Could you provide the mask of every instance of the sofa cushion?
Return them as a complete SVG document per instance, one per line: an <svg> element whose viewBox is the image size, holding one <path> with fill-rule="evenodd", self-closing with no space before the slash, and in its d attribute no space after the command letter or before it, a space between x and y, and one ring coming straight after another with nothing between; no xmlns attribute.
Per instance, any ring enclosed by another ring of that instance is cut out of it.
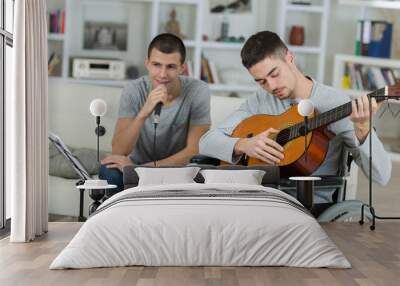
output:
<svg viewBox="0 0 400 286"><path fill-rule="evenodd" d="M202 170L211 169L234 170L260 170L265 171L262 181L263 186L277 187L279 185L280 177L279 167L275 166L259 165L250 166L230 165L223 165L219 166L209 165L192 165L198 167ZM132 188L138 186L139 178L134 169L139 166L125 166L123 170L123 177L124 189ZM204 183L204 178L199 172L194 179L195 182L200 183ZM176 166L164 166L159 168L176 168Z"/></svg>
<svg viewBox="0 0 400 286"><path fill-rule="evenodd" d="M60 153L52 142L50 140L49 145L49 175L54 176L70 179L78 179L80 178L73 168L70 162L66 159L64 155ZM98 172L100 165L97 161L97 150L90 149L86 148L73 148L68 146L74 156L77 157L82 164L86 169L90 175L98 174ZM101 151L99 155L100 155L100 160L106 156L106 152Z"/></svg>

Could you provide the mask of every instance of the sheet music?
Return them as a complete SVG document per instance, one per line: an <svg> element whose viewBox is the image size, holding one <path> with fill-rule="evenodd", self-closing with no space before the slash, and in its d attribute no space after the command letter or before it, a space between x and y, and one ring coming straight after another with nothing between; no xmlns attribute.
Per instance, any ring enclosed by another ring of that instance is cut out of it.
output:
<svg viewBox="0 0 400 286"><path fill-rule="evenodd" d="M84 180L92 179L85 167L83 165L76 156L74 156L67 146L61 139L60 137L53 133L49 131L49 136L48 134L49 140L50 140L54 143L59 152L64 155L65 158L71 163L73 168L80 178Z"/></svg>

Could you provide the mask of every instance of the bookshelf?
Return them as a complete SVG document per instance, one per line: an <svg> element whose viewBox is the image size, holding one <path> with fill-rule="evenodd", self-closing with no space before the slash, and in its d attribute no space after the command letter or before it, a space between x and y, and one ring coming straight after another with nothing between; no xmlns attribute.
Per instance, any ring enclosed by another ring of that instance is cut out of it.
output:
<svg viewBox="0 0 400 286"><path fill-rule="evenodd" d="M48 53L49 77L53 78L57 78L64 77L67 67L66 63L65 38L66 11L66 7L67 3L66 0L55 0L51 1L48 1L47 6L48 37Z"/></svg>
<svg viewBox="0 0 400 286"><path fill-rule="evenodd" d="M128 65L134 65L139 68L140 76L146 73L143 62L147 54L147 45L154 36L165 31L164 27L169 17L169 13L174 8L177 12L177 18L181 25L181 30L185 35L184 42L187 49L187 58L191 63L194 78L201 79L202 55L211 54L210 61L221 59L221 52L235 53L236 65L241 67L239 52L244 43L239 43L208 41L203 41L202 36L205 32L203 20L208 7L204 0L118 0L110 2L105 0L85 0L81 1L67 0L48 0L48 11L65 10L65 33L48 32L49 56L56 51L60 57L59 70L55 75L49 76L50 80L64 80L70 83L122 87L130 80L111 80L77 79L72 77L71 62L74 57L118 58L124 60ZM113 21L111 14L119 15L118 21L125 21L128 27L128 36L127 51L123 52L114 51L88 50L83 48L84 26L86 20ZM211 90L216 93L242 92L249 93L257 90L257 85L247 78L246 84L225 83L220 76L220 82L210 85ZM221 67L217 64L213 72L219 73ZM141 36L137 35L138 27L141 31ZM243 67L242 73L249 77Z"/></svg>
<svg viewBox="0 0 400 286"><path fill-rule="evenodd" d="M301 46L288 45L288 48L296 55L296 62L299 67L304 73L313 77L320 82L324 82L324 76L326 52L326 45L327 41L329 17L330 1L326 0L312 1L310 5L292 4L292 1L287 0L280 1L280 15L278 23L278 33L285 42L289 43L290 28L295 25L303 26L305 31L305 43Z"/></svg>
<svg viewBox="0 0 400 286"><path fill-rule="evenodd" d="M351 89L343 89L342 82L346 63L363 65L368 67L385 68L395 69L400 71L400 60L376 58L343 54L336 54L334 62L333 86L339 89L341 89L352 98L357 97L368 92L367 90ZM389 152L392 161L400 162L400 154L392 151L391 142L399 140L400 130L396 121L396 119L393 119L392 115L387 112L382 118L376 117L375 125L377 126L378 133L382 138L388 140L382 140ZM400 106L400 101L390 99L389 103L396 112ZM387 108L384 106L380 109Z"/></svg>
<svg viewBox="0 0 400 286"><path fill-rule="evenodd" d="M361 89L343 88L343 84L342 82L345 75L346 64L356 64L361 65L366 67L385 68L400 71L400 60L388 59L368 57L362 56L358 56L343 54L337 54L334 61L333 84L334 87L342 89L351 96L356 97L371 90ZM390 102L397 103L400 101L395 100L390 100ZM381 85L377 88L382 87Z"/></svg>
<svg viewBox="0 0 400 286"><path fill-rule="evenodd" d="M364 56L358 56L346 54L335 54L333 77L333 86L339 88L343 88L342 81L346 63L372 67L376 69L384 69L386 68L399 71L400 69L400 59L370 57ZM383 11L396 10L400 9L400 1L379 1L351 0L339 0L337 4L352 7L359 8L360 18L363 19L371 18L385 19L385 14L370 15L366 16L368 11L372 12L377 9ZM344 90L350 94L350 95L357 96L368 91L369 90L363 90L351 88ZM398 101L392 101L389 102L398 103ZM393 37L395 32L393 31ZM393 38L393 42L396 38Z"/></svg>
<svg viewBox="0 0 400 286"><path fill-rule="evenodd" d="M370 66L381 69L382 68L400 69L400 60L398 59L374 58L362 56L357 56L345 54L339 54L335 56L333 78L333 85L338 88L342 88L342 81L344 70L344 65L347 63L359 64L361 65ZM339 0L338 4L350 7L358 8L358 11L354 10L354 11L359 13L361 19L374 18L386 19L387 14L381 14L380 11L385 13L390 10L397 12L400 8L400 1L374 1L352 0ZM399 142L400 130L397 123L390 114L386 114L381 118L377 118L376 122L377 130L381 134L382 140L387 149L389 149L389 154L392 160L399 162L400 160L400 154L392 151L393 141ZM343 89L351 96L358 96L367 92L356 89ZM395 104L397 108L399 103L397 100L389 100L389 104ZM396 40L395 36L392 42Z"/></svg>
<svg viewBox="0 0 400 286"><path fill-rule="evenodd" d="M339 4L342 5L355 6L363 8L369 8L390 9L400 9L400 2L398 1L378 1L380 0L375 1L355 0L339 0Z"/></svg>

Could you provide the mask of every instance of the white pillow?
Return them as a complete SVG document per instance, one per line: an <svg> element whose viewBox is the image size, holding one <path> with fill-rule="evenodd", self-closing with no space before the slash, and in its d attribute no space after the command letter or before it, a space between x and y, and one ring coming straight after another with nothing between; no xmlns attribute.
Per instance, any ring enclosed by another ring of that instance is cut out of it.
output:
<svg viewBox="0 0 400 286"><path fill-rule="evenodd" d="M242 184L257 185L261 185L263 177L266 172L262 170L225 170L211 169L207 169L200 172L204 178L206 183L229 183Z"/></svg>
<svg viewBox="0 0 400 286"><path fill-rule="evenodd" d="M154 168L138 167L134 169L138 175L139 179L138 185L141 186L156 185L171 184L175 184L194 183L194 179L201 168L197 167L188 167L166 168Z"/></svg>

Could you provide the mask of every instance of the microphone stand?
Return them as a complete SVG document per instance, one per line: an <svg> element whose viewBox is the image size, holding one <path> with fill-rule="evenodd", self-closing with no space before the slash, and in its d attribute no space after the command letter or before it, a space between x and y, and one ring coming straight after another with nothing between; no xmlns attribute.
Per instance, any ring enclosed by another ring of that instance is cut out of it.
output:
<svg viewBox="0 0 400 286"><path fill-rule="evenodd" d="M100 116L96 116L96 121L97 127L95 129L95 133L97 136L97 161L100 162L99 157L99 137L105 135L106 131L105 127L100 125Z"/></svg>
<svg viewBox="0 0 400 286"><path fill-rule="evenodd" d="M372 204L372 150L372 102L370 97L369 99L369 111L370 115L369 120L369 170L369 203L367 204L364 203L361 208L361 218L359 222L360 226L364 224L364 209L367 208L369 209L372 216L372 223L370 226L370 230L375 230L375 220L377 219L386 220L384 219L396 220L400 219L400 217L393 217L381 216L377 215L374 208Z"/></svg>
<svg viewBox="0 0 400 286"><path fill-rule="evenodd" d="M97 125L96 132L95 132L97 135L97 161L100 162L99 157L99 138L100 122L100 116L96 116L96 121Z"/></svg>
<svg viewBox="0 0 400 286"><path fill-rule="evenodd" d="M304 129L305 135L304 140L305 138L304 142L305 144L304 148L305 154L305 160L307 163L307 141L308 125L308 116L305 116L304 119Z"/></svg>

